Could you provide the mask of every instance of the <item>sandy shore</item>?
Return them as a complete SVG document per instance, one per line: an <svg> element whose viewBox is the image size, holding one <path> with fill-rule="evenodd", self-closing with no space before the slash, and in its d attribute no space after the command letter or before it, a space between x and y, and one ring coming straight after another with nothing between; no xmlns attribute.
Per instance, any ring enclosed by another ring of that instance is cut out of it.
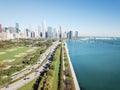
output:
<svg viewBox="0 0 120 90"><path fill-rule="evenodd" d="M69 55L69 53L66 42L65 42L66 54L67 52L68 59L70 66L73 78L75 85L76 90L80 90L80 87L77 80L76 75L73 68Z"/></svg>

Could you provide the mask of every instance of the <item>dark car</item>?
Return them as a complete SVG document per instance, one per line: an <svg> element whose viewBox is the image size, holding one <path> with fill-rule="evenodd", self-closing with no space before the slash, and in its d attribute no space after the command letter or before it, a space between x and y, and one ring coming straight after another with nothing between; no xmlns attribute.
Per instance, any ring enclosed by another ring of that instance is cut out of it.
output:
<svg viewBox="0 0 120 90"><path fill-rule="evenodd" d="M9 88L9 85L6 85L5 88Z"/></svg>
<svg viewBox="0 0 120 90"><path fill-rule="evenodd" d="M26 80L26 78L23 79Z"/></svg>

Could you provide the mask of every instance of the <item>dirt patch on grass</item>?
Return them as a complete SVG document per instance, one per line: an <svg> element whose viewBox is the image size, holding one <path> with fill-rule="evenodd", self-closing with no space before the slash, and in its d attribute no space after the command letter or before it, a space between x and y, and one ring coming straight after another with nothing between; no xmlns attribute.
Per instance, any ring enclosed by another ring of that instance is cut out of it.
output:
<svg viewBox="0 0 120 90"><path fill-rule="evenodd" d="M13 56L16 57L21 57L27 55L27 53L18 53L20 54Z"/></svg>
<svg viewBox="0 0 120 90"><path fill-rule="evenodd" d="M18 49L12 49L8 50L5 50L11 52L16 50Z"/></svg>
<svg viewBox="0 0 120 90"><path fill-rule="evenodd" d="M3 62L12 62L16 60L14 59L5 59L7 60L3 60Z"/></svg>
<svg viewBox="0 0 120 90"><path fill-rule="evenodd" d="M3 54L7 53L5 52L0 52L0 55Z"/></svg>
<svg viewBox="0 0 120 90"><path fill-rule="evenodd" d="M30 49L25 52L31 52L35 49Z"/></svg>
<svg viewBox="0 0 120 90"><path fill-rule="evenodd" d="M5 70L10 68L12 66L8 65L7 66L3 68Z"/></svg>
<svg viewBox="0 0 120 90"><path fill-rule="evenodd" d="M37 48L38 47L33 47L33 48L26 51L26 52L30 52L35 51L33 50Z"/></svg>
<svg viewBox="0 0 120 90"><path fill-rule="evenodd" d="M20 48L24 48L22 47L17 47Z"/></svg>

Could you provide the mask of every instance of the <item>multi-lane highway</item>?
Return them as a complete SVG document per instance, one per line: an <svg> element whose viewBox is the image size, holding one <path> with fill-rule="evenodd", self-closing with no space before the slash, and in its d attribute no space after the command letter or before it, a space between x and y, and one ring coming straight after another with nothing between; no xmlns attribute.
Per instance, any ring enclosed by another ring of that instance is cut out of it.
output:
<svg viewBox="0 0 120 90"><path fill-rule="evenodd" d="M1 90L15 90L21 87L27 83L31 81L36 78L36 77L40 75L40 72L44 71L45 66L51 62L48 60L46 61L48 62L46 62L40 67L35 71L30 74L26 76L24 75L28 73L29 73L34 69L36 69L40 64L41 66L41 63L47 58L48 54L50 59L51 57L54 52L56 48L59 44L59 41L55 41L57 42L54 42L52 46L47 50L46 51L43 55L42 53L42 56L38 62L34 65L28 69L21 73L17 75L13 76L13 80L15 80L21 77L25 76L25 77L11 84L0 89Z"/></svg>

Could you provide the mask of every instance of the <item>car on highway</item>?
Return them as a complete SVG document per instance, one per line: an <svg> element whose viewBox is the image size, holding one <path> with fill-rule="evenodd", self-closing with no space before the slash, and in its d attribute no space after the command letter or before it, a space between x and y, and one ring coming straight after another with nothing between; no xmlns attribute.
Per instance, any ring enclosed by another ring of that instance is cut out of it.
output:
<svg viewBox="0 0 120 90"><path fill-rule="evenodd" d="M5 88L9 88L9 85L6 85Z"/></svg>
<svg viewBox="0 0 120 90"><path fill-rule="evenodd" d="M30 78L31 77L25 77L24 80L26 80Z"/></svg>
<svg viewBox="0 0 120 90"><path fill-rule="evenodd" d="M37 69L36 72L39 72Z"/></svg>

